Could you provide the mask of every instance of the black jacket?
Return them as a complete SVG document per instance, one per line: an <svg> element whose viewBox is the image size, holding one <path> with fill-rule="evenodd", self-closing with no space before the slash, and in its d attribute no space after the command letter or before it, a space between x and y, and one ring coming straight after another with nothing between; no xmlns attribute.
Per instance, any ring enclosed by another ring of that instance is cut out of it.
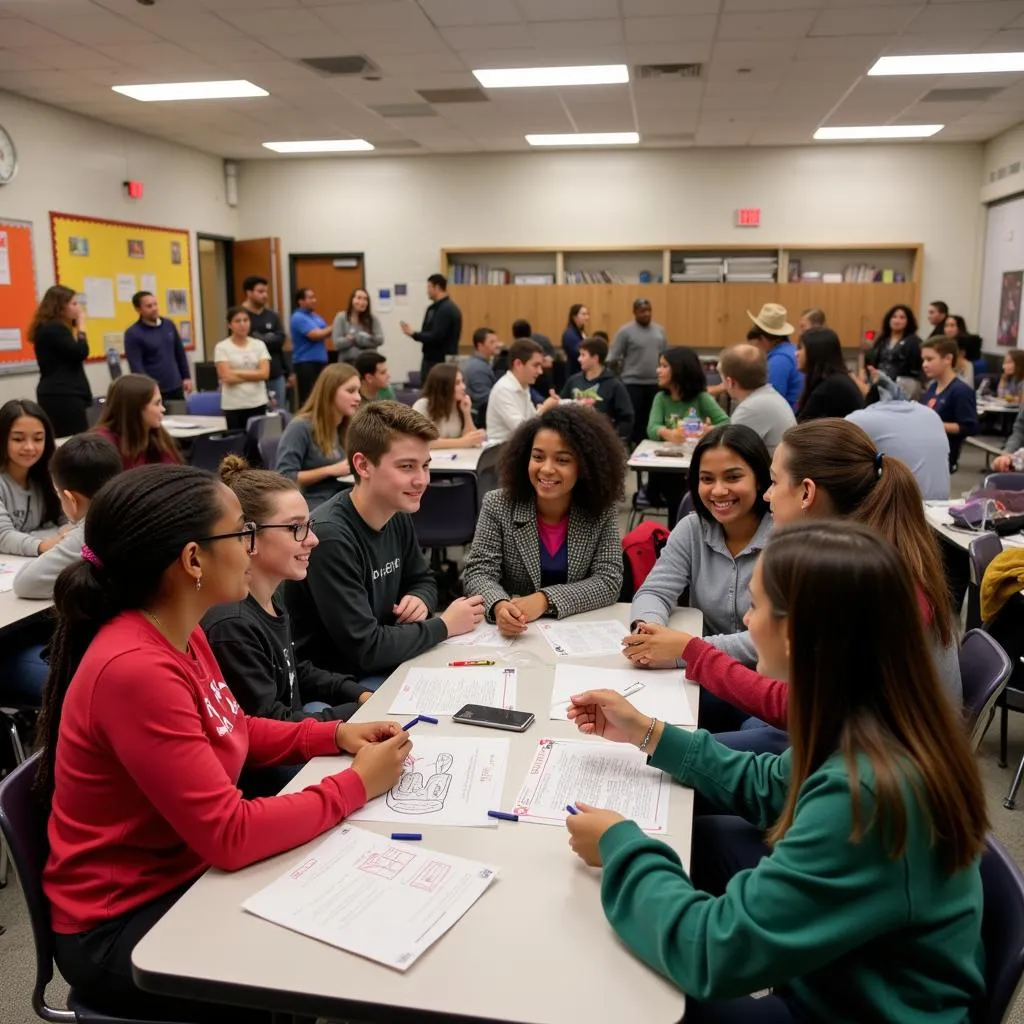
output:
<svg viewBox="0 0 1024 1024"><path fill-rule="evenodd" d="M309 717L323 721L346 720L358 709L358 697L365 689L351 677L317 668L311 662L296 660L287 613L275 601L276 617L269 615L250 594L244 601L213 607L201 622L218 663L233 694L248 715L298 722ZM329 709L309 714L302 712L303 705L314 700L332 705Z"/></svg>
<svg viewBox="0 0 1024 1024"><path fill-rule="evenodd" d="M446 355L457 355L462 323L461 309L446 295L430 305L426 310L421 330L412 334L413 339L422 343L424 360L444 362Z"/></svg>
<svg viewBox="0 0 1024 1024"><path fill-rule="evenodd" d="M635 415L631 400L626 387L618 377L606 369L595 380L587 380L582 371L569 377L561 393L561 398L574 399L578 397L577 392L586 392L596 388L600 401L595 402L593 408L609 417L621 439L628 444L631 436Z"/></svg>
<svg viewBox="0 0 1024 1024"><path fill-rule="evenodd" d="M270 377L272 379L291 373L290 361L284 347L287 337L278 313L266 306L260 313L249 312L251 327L249 332L250 336L263 341L267 348L271 358Z"/></svg>
<svg viewBox="0 0 1024 1024"><path fill-rule="evenodd" d="M91 403L92 392L84 370L84 362L89 354L88 342L83 334L74 334L63 322L55 321L39 325L35 334L34 345L40 376L37 386L37 395L50 396L77 396Z"/></svg>
<svg viewBox="0 0 1024 1024"><path fill-rule="evenodd" d="M866 366L874 366L894 380L900 377L911 377L922 380L921 339L915 334L904 337L892 347L888 346L888 338L883 336L878 337L865 357Z"/></svg>
<svg viewBox="0 0 1024 1024"><path fill-rule="evenodd" d="M863 398L859 389L850 376L844 373L834 373L821 379L800 406L797 415L798 422L828 417L841 418L863 407Z"/></svg>

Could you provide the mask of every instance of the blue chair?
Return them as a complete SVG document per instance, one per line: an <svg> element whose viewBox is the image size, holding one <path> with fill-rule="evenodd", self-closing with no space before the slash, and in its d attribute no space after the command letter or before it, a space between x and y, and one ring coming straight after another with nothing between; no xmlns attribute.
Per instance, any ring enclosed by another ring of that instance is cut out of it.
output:
<svg viewBox="0 0 1024 1024"><path fill-rule="evenodd" d="M475 475L467 473L433 477L422 497L419 510L412 516L418 544L422 547L431 551L431 564L435 569L439 568L447 547L469 545L474 536L478 510L477 487Z"/></svg>
<svg viewBox="0 0 1024 1024"><path fill-rule="evenodd" d="M970 1016L974 1024L1002 1024L1012 1004L1024 970L1024 875L1002 844L991 835L986 838L986 849L982 856L980 867L983 889L982 937L986 956L986 995Z"/></svg>
<svg viewBox="0 0 1024 1024"><path fill-rule="evenodd" d="M1006 652L991 636L980 629L971 629L965 633L959 649L958 657L963 690L963 705L973 751L977 750L994 716L998 699L1001 695L1012 672L1012 665Z"/></svg>
<svg viewBox="0 0 1024 1024"><path fill-rule="evenodd" d="M188 414L195 415L218 416L222 415L220 390L216 391L196 391L187 396Z"/></svg>
<svg viewBox="0 0 1024 1024"><path fill-rule="evenodd" d="M983 482L983 488L995 488L1003 490L1024 490L1024 472L995 472L987 475Z"/></svg>
<svg viewBox="0 0 1024 1024"><path fill-rule="evenodd" d="M72 1024L152 1024L138 1019L115 1017L96 1012L82 1002L73 989L69 992L66 1009L51 1007L46 1001L46 989L52 980L54 972L53 956L54 940L50 919L50 907L42 885L42 874L49 851L47 833L48 806L41 801L32 788L41 754L36 753L0 781L0 832L18 876L29 914L36 954L36 974L32 997L32 1007L38 1017L48 1021Z"/></svg>
<svg viewBox="0 0 1024 1024"><path fill-rule="evenodd" d="M419 390L422 386L422 379L420 371L416 370L407 372L407 379L405 385L406 388Z"/></svg>
<svg viewBox="0 0 1024 1024"><path fill-rule="evenodd" d="M189 461L192 466L218 474L221 461L228 454L244 455L247 441L246 434L239 432L234 432L200 436L194 439L189 454Z"/></svg>

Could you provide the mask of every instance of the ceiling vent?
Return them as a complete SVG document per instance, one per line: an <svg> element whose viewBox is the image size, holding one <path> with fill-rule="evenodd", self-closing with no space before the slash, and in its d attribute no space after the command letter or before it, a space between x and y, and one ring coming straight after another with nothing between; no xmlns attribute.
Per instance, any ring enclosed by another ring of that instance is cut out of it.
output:
<svg viewBox="0 0 1024 1024"><path fill-rule="evenodd" d="M977 87L975 88L940 88L932 90L921 98L920 102L971 103L976 102L985 102L1004 91L1004 87Z"/></svg>
<svg viewBox="0 0 1024 1024"><path fill-rule="evenodd" d="M489 102L489 99L481 89L475 88L464 88L460 89L451 89L417 90L418 94L428 103L435 104L461 104L468 103Z"/></svg>
<svg viewBox="0 0 1024 1024"><path fill-rule="evenodd" d="M390 104L370 106L369 109L380 116L386 118L421 118L438 116L436 111L427 103L420 104Z"/></svg>
<svg viewBox="0 0 1024 1024"><path fill-rule="evenodd" d="M334 76L377 78L381 77L381 71L375 64L363 55L355 55L332 57L302 58L299 62L322 74Z"/></svg>
<svg viewBox="0 0 1024 1024"><path fill-rule="evenodd" d="M703 71L703 63L666 63L664 64L656 64L638 65L634 67L634 72L637 79L642 80L689 79L699 79Z"/></svg>
<svg viewBox="0 0 1024 1024"><path fill-rule="evenodd" d="M415 149L422 148L420 143L414 140L408 139L391 139L383 141L379 141L372 143L377 151L391 151Z"/></svg>

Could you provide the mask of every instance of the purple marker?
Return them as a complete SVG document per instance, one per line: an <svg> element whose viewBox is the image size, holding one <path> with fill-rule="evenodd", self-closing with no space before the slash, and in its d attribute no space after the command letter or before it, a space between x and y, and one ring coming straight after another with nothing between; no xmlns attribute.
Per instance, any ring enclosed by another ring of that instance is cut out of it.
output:
<svg viewBox="0 0 1024 1024"><path fill-rule="evenodd" d="M417 716L411 720L402 727L403 731L407 731L417 724L421 717Z"/></svg>
<svg viewBox="0 0 1024 1024"><path fill-rule="evenodd" d="M419 721L431 724L438 724L438 720L437 718L425 715L419 715Z"/></svg>
<svg viewBox="0 0 1024 1024"><path fill-rule="evenodd" d="M580 812L575 807L571 805L566 805L566 811L571 815L576 815Z"/></svg>

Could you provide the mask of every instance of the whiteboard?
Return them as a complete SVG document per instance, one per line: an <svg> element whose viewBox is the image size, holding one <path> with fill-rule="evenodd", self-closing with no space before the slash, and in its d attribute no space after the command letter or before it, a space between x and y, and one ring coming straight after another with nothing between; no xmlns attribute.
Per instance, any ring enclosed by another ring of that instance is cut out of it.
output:
<svg viewBox="0 0 1024 1024"><path fill-rule="evenodd" d="M996 342L1002 278L1004 272L1024 269L1024 195L1011 200L991 205L988 209L982 282L981 310L979 330L984 342L983 349L987 352L1002 352ZM1022 322L1018 347L1024 348L1024 322Z"/></svg>

